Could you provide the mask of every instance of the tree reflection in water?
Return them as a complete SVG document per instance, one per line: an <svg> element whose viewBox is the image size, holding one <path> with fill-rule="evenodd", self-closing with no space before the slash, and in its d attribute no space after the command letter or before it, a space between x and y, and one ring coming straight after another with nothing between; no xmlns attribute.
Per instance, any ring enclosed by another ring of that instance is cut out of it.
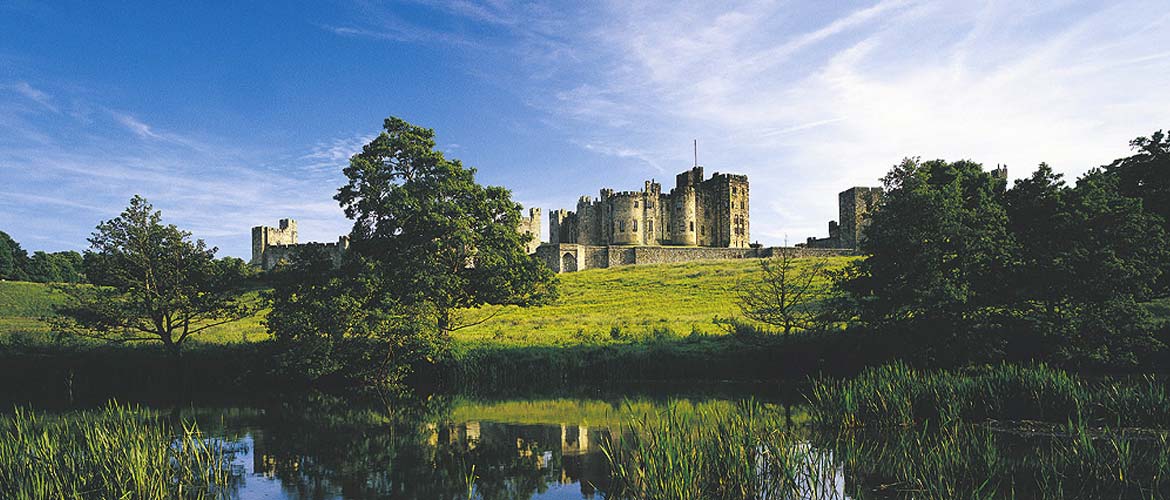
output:
<svg viewBox="0 0 1170 500"><path fill-rule="evenodd" d="M592 428L585 424L516 424L481 421L451 421L452 399L433 397L425 401L395 402L382 408L357 406L341 398L316 395L296 403L284 403L239 426L251 436L253 447L251 457L252 476L244 481L278 480L283 497L301 499L352 498L443 499L467 498L467 479L474 466L476 496L485 499L527 499L557 489L558 498L592 498L607 485L607 467L598 445L609 435L607 428ZM238 490L238 498L250 498L247 484Z"/></svg>

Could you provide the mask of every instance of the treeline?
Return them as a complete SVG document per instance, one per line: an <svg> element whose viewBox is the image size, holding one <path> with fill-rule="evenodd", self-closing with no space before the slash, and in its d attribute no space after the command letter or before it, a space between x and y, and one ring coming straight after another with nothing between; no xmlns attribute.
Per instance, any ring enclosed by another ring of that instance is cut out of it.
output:
<svg viewBox="0 0 1170 500"><path fill-rule="evenodd" d="M839 276L836 308L853 324L899 338L906 357L932 365L950 366L999 360L1048 360L1072 366L1118 368L1153 365L1165 352L1170 330L1165 321L1150 314L1150 302L1170 293L1168 234L1170 230L1170 139L1160 132L1131 141L1135 154L1086 173L1070 184L1046 165L1010 186L974 162L906 159L884 177L885 196L864 234L862 249L866 255Z"/></svg>
<svg viewBox="0 0 1170 500"><path fill-rule="evenodd" d="M43 283L61 282L66 283L79 283L86 282L82 264L83 257L79 252L73 251L48 252L36 251L31 256L7 233L0 231L0 280L28 281Z"/></svg>

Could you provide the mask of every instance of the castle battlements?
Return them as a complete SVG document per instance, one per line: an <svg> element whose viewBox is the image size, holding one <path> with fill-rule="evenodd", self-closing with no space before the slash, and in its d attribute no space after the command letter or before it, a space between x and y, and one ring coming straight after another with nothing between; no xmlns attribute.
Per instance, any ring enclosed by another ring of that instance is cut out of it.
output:
<svg viewBox="0 0 1170 500"><path fill-rule="evenodd" d="M745 175L719 174L704 180L703 167L696 166L677 175L675 188L664 194L660 184L653 179L645 181L641 191L616 191L610 188L599 189L600 199L594 200L588 196L580 196L575 211L554 210L549 213L549 245L606 246L610 245L727 248L749 248L750 234L748 181ZM552 268L560 269L559 260Z"/></svg>
<svg viewBox="0 0 1170 500"><path fill-rule="evenodd" d="M297 222L292 219L280 219L278 227L258 226L252 228L252 258L249 264L267 270L271 270L281 263L294 260L300 251L310 248L320 248L325 250L334 261L335 265L340 265L344 253L348 250L349 242L348 236L340 236L337 242L324 243L320 242L298 243Z"/></svg>

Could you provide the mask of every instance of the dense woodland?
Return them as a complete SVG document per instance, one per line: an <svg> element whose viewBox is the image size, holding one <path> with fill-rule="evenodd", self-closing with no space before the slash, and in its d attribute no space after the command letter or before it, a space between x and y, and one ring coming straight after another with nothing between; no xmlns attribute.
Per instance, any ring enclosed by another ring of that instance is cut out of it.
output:
<svg viewBox="0 0 1170 500"><path fill-rule="evenodd" d="M83 257L81 253L74 251L51 252L35 251L31 257L18 243L5 232L0 231L0 280L28 281L42 283L57 283L61 282L76 283L85 282L82 264Z"/></svg>
<svg viewBox="0 0 1170 500"><path fill-rule="evenodd" d="M970 161L952 162L908 159L893 168L883 180L887 191L866 232L862 250L866 257L840 276L841 306L856 325L906 337L907 356L944 366L1000 360L1050 360L1068 364L1115 367L1148 365L1167 348L1167 324L1156 320L1144 304L1170 293L1170 253L1167 236L1170 207L1170 139L1160 132L1131 141L1136 154L1090 171L1070 185L1043 163L1032 175L1009 186Z"/></svg>

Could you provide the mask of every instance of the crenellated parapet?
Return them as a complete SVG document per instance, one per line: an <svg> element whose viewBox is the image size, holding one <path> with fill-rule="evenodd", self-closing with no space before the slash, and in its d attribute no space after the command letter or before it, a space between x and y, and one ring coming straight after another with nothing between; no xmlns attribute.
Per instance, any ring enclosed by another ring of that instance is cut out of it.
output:
<svg viewBox="0 0 1170 500"><path fill-rule="evenodd" d="M677 175L675 187L663 194L661 184L652 179L645 181L640 191L616 191L610 188L601 188L597 200L587 196L579 197L575 211L550 211L550 244L656 246L690 246L724 248L748 248L750 235L749 214L750 208L747 175L717 174L704 180L703 167L696 166Z"/></svg>
<svg viewBox="0 0 1170 500"><path fill-rule="evenodd" d="M343 257L349 246L348 236L340 236L337 242L323 243L312 242L308 243L299 243L298 238L296 221L292 219L280 219L278 227L257 226L252 228L252 258L249 264L265 270L271 270L283 262L290 262L296 259L301 252L311 248L321 249L333 260L335 266L340 266Z"/></svg>

